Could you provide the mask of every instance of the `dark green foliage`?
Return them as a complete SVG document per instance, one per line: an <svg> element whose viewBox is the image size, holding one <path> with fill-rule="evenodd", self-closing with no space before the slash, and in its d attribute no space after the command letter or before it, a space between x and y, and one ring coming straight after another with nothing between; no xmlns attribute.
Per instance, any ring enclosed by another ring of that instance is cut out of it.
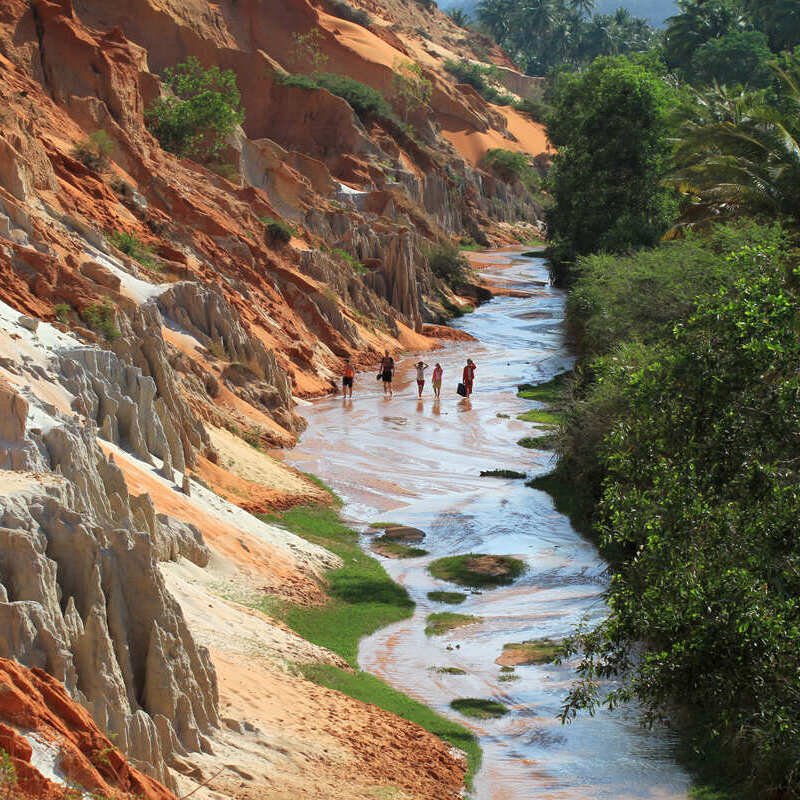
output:
<svg viewBox="0 0 800 800"><path fill-rule="evenodd" d="M278 220L271 217L266 217L261 220L264 224L271 241L280 244L286 244L295 236L297 236L297 230L290 224L282 220Z"/></svg>
<svg viewBox="0 0 800 800"><path fill-rule="evenodd" d="M114 231L106 235L107 240L116 248L132 258L146 268L156 271L161 267L151 247L143 242L136 234L124 231Z"/></svg>
<svg viewBox="0 0 800 800"><path fill-rule="evenodd" d="M87 306L80 311L80 315L84 322L93 330L104 335L106 340L111 341L118 339L122 334L116 324L116 313L114 308L110 302L106 301L101 304L91 304Z"/></svg>
<svg viewBox="0 0 800 800"><path fill-rule="evenodd" d="M680 130L675 156L677 168L671 176L671 181L686 198L685 218L690 222L717 218L721 215L763 212L785 214L800 220L800 54L785 54L773 67L778 88L770 92L742 92L719 88L698 92Z"/></svg>
<svg viewBox="0 0 800 800"><path fill-rule="evenodd" d="M555 276L561 282L569 281L569 265L577 256L595 251L621 252L654 244L671 223L675 211L672 195L660 185L669 165L668 112L674 95L666 82L647 68L624 58L599 58L582 73L560 76L553 93L553 110L549 126L549 136L558 149L549 180L555 203L548 217Z"/></svg>
<svg viewBox="0 0 800 800"><path fill-rule="evenodd" d="M349 104L360 119L365 122L372 120L388 120L398 122L397 118L385 97L377 90L347 75L321 72L311 75L295 74L282 77L281 81L286 85L295 86L306 89L318 89L323 88L345 100Z"/></svg>
<svg viewBox="0 0 800 800"><path fill-rule="evenodd" d="M633 16L626 8L620 8L612 13L590 16L594 2L574 2L570 0L482 0L477 7L478 19L523 70L532 75L544 75L564 65L582 65L601 55L615 55L647 51L653 42L656 31L643 19Z"/></svg>
<svg viewBox="0 0 800 800"><path fill-rule="evenodd" d="M164 149L177 155L204 163L218 160L228 136L245 120L234 72L213 66L205 70L196 58L190 57L186 61L166 70L163 77L168 94L155 100L146 111L145 116L148 127Z"/></svg>
<svg viewBox="0 0 800 800"><path fill-rule="evenodd" d="M711 84L715 82L728 85L742 84L754 88L763 88L771 83L772 75L769 65L772 56L765 33L757 31L736 31L705 43L695 51L691 61L690 74L693 83L702 84Z"/></svg>
<svg viewBox="0 0 800 800"><path fill-rule="evenodd" d="M508 711L507 707L503 704L499 702L485 699L473 698L459 698L450 703L450 707L466 716L479 719L488 719L503 717Z"/></svg>
<svg viewBox="0 0 800 800"><path fill-rule="evenodd" d="M800 402L800 339L797 334L798 280L794 250L777 228L720 229L710 240L659 248L638 266L622 263L623 278L604 279L597 292L598 304L582 309L585 330L609 328L610 346L600 335L591 346L609 354L591 362L591 380L573 407L575 433L564 442L563 475L593 484L599 500L596 529L616 571L609 593L610 618L595 631L582 634L572 644L584 653L581 676L565 707L565 715L598 702L614 704L635 696L650 719L669 712L677 701L689 712L695 745L718 753L718 772L745 784L738 796L797 797L800 791L797 768L800 737L800 547L795 529L800 510ZM640 305L622 323L599 321L633 297L624 273L649 269L655 279L648 290L655 323L650 327ZM706 267L707 280L691 282L706 260L702 246L720 262ZM596 681L608 675L623 680L605 696ZM591 269L583 273L575 289L588 289Z"/></svg>
<svg viewBox="0 0 800 800"><path fill-rule="evenodd" d="M469 268L467 260L457 245L447 240L430 247L426 253L431 271L437 277L453 288L463 285L467 281L469 274Z"/></svg>
<svg viewBox="0 0 800 800"><path fill-rule="evenodd" d="M541 189L541 182L538 174L532 165L530 157L522 153L499 148L489 149L481 162L485 169L498 177L502 180L511 183L518 181L529 191L533 193Z"/></svg>

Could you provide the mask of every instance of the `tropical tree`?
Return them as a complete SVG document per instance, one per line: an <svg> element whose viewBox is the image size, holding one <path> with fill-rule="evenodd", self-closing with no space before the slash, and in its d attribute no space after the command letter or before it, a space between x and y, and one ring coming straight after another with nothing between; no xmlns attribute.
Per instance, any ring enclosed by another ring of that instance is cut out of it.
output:
<svg viewBox="0 0 800 800"><path fill-rule="evenodd" d="M688 69L696 50L709 41L723 36L735 30L745 29L748 23L739 6L731 0L679 0L680 13L668 19L664 39L664 49L667 62L670 67L677 69Z"/></svg>
<svg viewBox="0 0 800 800"><path fill-rule="evenodd" d="M716 86L696 95L693 115L682 124L675 154L677 168L670 180L688 200L686 219L703 219L721 214L764 211L782 213L800 220L800 57L793 56L784 67L776 63L773 68L778 83L777 100L765 92L749 92Z"/></svg>
<svg viewBox="0 0 800 800"><path fill-rule="evenodd" d="M757 27L769 36L771 45L774 51L778 51L795 47L800 41L800 4L795 0L743 0L743 5L752 18Z"/></svg>
<svg viewBox="0 0 800 800"><path fill-rule="evenodd" d="M672 89L657 75L644 66L623 57L603 57L595 60L584 72L559 76L552 94L553 111L548 120L548 134L557 150L549 180L554 206L548 217L551 239L551 250L557 279L564 283L570 280L569 266L576 256L596 251L621 252L654 244L671 223L673 212L671 194L661 184L669 165L668 110L674 101Z"/></svg>

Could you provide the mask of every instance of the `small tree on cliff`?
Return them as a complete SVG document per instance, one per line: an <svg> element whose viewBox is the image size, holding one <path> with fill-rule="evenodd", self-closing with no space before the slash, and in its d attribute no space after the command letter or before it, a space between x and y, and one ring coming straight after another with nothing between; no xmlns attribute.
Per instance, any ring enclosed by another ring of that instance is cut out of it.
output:
<svg viewBox="0 0 800 800"><path fill-rule="evenodd" d="M163 77L169 93L154 101L144 114L148 127L164 149L177 155L203 163L215 161L223 150L227 138L245 118L234 73L230 70L220 70L216 65L205 70L196 58L191 57L186 61L166 70Z"/></svg>
<svg viewBox="0 0 800 800"><path fill-rule="evenodd" d="M403 120L407 121L409 114L429 103L432 95L432 83L424 74L420 65L411 61L403 61L394 63L394 73L392 83L395 99L401 110Z"/></svg>
<svg viewBox="0 0 800 800"><path fill-rule="evenodd" d="M673 102L672 89L660 77L645 66L622 57L597 58L585 72L563 75L556 81L553 110L548 120L548 136L558 150L550 176L550 184L555 203L548 219L551 237L551 250L557 278L563 282L569 278L569 265L577 256L597 251L621 252L655 243L674 218L676 205L673 194L662 187L661 181L670 166L668 111Z"/></svg>

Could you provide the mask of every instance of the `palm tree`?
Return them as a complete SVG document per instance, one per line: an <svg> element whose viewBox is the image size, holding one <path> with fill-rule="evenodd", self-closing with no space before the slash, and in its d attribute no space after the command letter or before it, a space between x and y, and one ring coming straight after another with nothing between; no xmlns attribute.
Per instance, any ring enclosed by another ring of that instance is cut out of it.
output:
<svg viewBox="0 0 800 800"><path fill-rule="evenodd" d="M720 214L764 211L786 214L800 221L800 58L794 57L788 68L772 65L780 86L777 105L763 92L734 91L718 86L697 96L695 115L684 123L675 153L678 168L669 180L690 202L687 218L701 218Z"/></svg>
<svg viewBox="0 0 800 800"><path fill-rule="evenodd" d="M800 42L800 4L795 0L743 0L743 5L760 29L768 35L773 51L778 51L792 48Z"/></svg>
<svg viewBox="0 0 800 800"><path fill-rule="evenodd" d="M747 21L737 6L725 0L682 0L679 3L680 13L668 19L665 34L665 54L668 64L674 68L688 68L695 50L707 42L738 29L747 28Z"/></svg>

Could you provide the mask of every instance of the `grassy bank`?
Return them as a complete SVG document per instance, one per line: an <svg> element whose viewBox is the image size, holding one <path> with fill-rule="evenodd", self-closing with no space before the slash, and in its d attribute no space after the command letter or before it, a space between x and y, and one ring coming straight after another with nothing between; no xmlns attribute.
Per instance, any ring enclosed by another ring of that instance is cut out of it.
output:
<svg viewBox="0 0 800 800"><path fill-rule="evenodd" d="M443 717L374 676L358 669L357 654L360 639L391 623L412 616L414 605L405 589L392 581L381 564L362 550L355 532L342 523L336 509L320 506L294 508L284 513L261 516L267 522L283 526L305 539L326 548L343 558L344 565L327 573L329 602L320 607L281 606L277 613L291 628L308 641L325 647L342 656L355 669L355 673L327 665L302 665L301 671L310 680L386 710L417 724L464 752L468 761L466 780L468 788L480 764L481 752L476 737L466 728ZM264 609L274 615L277 609L266 600Z"/></svg>

